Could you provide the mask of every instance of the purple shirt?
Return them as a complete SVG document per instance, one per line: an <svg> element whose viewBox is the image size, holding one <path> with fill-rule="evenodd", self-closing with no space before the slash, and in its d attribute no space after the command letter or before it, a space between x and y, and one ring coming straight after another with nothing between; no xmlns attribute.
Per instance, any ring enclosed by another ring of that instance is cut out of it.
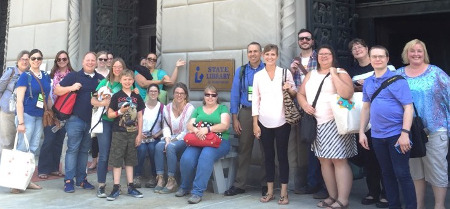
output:
<svg viewBox="0 0 450 209"><path fill-rule="evenodd" d="M386 138L401 134L400 133L402 128L404 111L403 106L413 103L411 92L407 82L405 79L399 79L381 91L378 95L372 102L370 100L372 96L385 80L397 74L388 70L380 77L376 78L374 75L366 79L363 86L363 102L371 102L370 108L370 122L372 126L371 131L372 138Z"/></svg>

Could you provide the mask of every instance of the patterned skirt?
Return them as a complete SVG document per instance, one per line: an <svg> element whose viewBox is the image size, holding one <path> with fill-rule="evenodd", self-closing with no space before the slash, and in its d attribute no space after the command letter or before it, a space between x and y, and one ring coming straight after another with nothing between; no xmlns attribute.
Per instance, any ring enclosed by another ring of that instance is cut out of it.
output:
<svg viewBox="0 0 450 209"><path fill-rule="evenodd" d="M330 159L344 159L352 157L357 155L357 145L355 139L355 134L348 134L342 135L338 134L337 126L334 119L330 121L317 126L317 138L312 144L311 148L314 152L317 157L325 158Z"/></svg>

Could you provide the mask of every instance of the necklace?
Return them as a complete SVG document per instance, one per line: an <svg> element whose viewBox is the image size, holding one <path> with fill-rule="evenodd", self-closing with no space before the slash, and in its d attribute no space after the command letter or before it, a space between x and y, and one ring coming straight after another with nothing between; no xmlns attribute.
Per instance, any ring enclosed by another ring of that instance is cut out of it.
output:
<svg viewBox="0 0 450 209"><path fill-rule="evenodd" d="M39 74L36 74L33 70L29 70L39 79L42 79L42 74L40 70L39 69Z"/></svg>

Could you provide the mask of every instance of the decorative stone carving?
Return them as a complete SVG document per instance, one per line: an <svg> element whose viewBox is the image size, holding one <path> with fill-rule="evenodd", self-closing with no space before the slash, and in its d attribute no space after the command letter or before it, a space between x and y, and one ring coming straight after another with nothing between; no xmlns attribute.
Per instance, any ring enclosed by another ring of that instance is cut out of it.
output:
<svg viewBox="0 0 450 209"><path fill-rule="evenodd" d="M283 0L281 3L281 41L280 48L281 66L290 66L291 61L295 51L296 43L296 38L295 15L295 0Z"/></svg>
<svg viewBox="0 0 450 209"><path fill-rule="evenodd" d="M80 5L79 0L70 0L69 5L69 30L68 49L68 53L71 60L70 61L71 64L74 69L80 69L79 62L79 55L80 39L79 35L80 29Z"/></svg>

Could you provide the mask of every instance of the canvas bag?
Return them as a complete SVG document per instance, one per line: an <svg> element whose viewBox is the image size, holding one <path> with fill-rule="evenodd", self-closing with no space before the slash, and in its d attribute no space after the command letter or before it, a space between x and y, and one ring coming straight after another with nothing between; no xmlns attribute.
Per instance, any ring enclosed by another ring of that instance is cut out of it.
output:
<svg viewBox="0 0 450 209"><path fill-rule="evenodd" d="M102 116L103 115L105 114L108 107L100 106L102 107L93 107L92 111L91 122L91 126L90 133L103 133L103 129ZM97 92L99 102L100 101L102 100L104 95L112 95L112 91L111 90L108 86L109 85L109 81L108 81L105 86L101 87Z"/></svg>
<svg viewBox="0 0 450 209"><path fill-rule="evenodd" d="M3 149L2 152L0 168L0 186L17 189L25 190L29 184L34 172L35 168L35 158L34 154L30 152L28 139L24 133L24 142L27 148L27 152L23 152L17 149L18 135L20 133L16 133L15 139L14 146L12 150L7 149Z"/></svg>
<svg viewBox="0 0 450 209"><path fill-rule="evenodd" d="M363 104L362 98L364 93L360 92L355 92L352 98L348 100L341 97L337 94L333 95L330 102L337 127L339 134L359 133L361 111ZM366 132L371 127L370 122L365 129Z"/></svg>

